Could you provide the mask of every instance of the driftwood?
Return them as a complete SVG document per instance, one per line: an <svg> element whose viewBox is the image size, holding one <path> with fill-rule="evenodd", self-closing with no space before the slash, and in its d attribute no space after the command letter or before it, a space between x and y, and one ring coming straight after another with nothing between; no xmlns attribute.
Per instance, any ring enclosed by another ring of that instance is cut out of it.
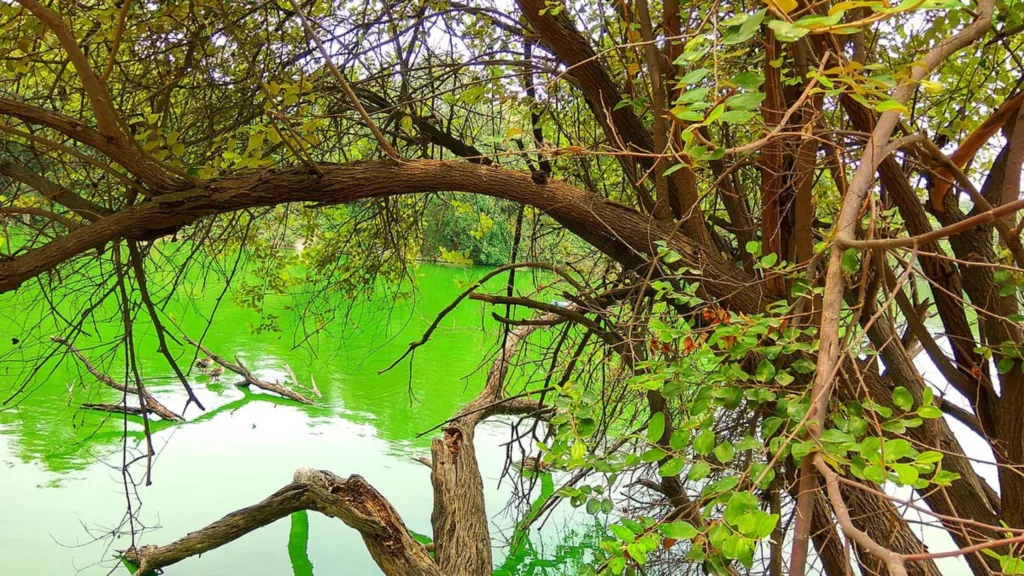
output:
<svg viewBox="0 0 1024 576"><path fill-rule="evenodd" d="M307 397L279 384L266 381L257 377L246 368L239 358L235 357L235 363L230 362L215 354L205 347L183 335L185 340L202 351L214 362L226 369L239 375L245 380L237 386L253 386L305 404L315 404L312 400Z"/></svg>
<svg viewBox="0 0 1024 576"><path fill-rule="evenodd" d="M81 405L81 408L114 413L124 413L134 415L142 415L143 411L141 408L133 406L128 406L121 404L88 403L87 403Z"/></svg>
<svg viewBox="0 0 1024 576"><path fill-rule="evenodd" d="M296 374L289 364L285 364L292 382L294 386L297 386L308 390L318 398L322 398L322 394L317 387L312 374L310 375L311 383L311 387L306 387L301 385Z"/></svg>
<svg viewBox="0 0 1024 576"><path fill-rule="evenodd" d="M360 532L371 555L386 574L417 576L441 576L441 572L424 547L412 537L399 515L385 498L360 476L340 477L326 471L303 468L295 472L293 481L258 504L233 512L206 527L165 546L144 546L121 551L122 557L137 566L136 576L156 571L192 556L207 552L232 541L248 533L301 510L313 510L338 519Z"/></svg>
<svg viewBox="0 0 1024 576"><path fill-rule="evenodd" d="M121 392L131 394L140 394L142 398L142 406L137 408L121 405L97 404L83 404L84 408L116 412L126 412L132 414L142 414L143 407L147 412L157 415L166 420L175 421L184 421L182 417L166 407L152 396L143 385L139 391L133 387L129 387L115 380L110 376L101 372L75 347L66 339L59 337L52 337L51 340L64 346L79 359L88 371L98 380L109 387Z"/></svg>

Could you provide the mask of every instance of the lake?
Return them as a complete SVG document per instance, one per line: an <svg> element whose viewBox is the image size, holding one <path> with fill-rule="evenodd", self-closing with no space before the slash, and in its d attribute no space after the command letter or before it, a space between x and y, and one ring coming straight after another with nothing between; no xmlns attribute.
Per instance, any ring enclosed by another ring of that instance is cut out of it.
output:
<svg viewBox="0 0 1024 576"><path fill-rule="evenodd" d="M202 336L211 311L218 310L203 343L219 356L239 358L263 379L285 381L290 367L304 386L313 378L324 396L308 407L255 390L238 389L230 372L217 383L192 368L189 377L207 411L189 407L184 424L153 423L154 461L152 486L143 486L144 462L130 468L139 488L127 496L121 470L124 444L132 455L144 451L140 419L79 408L85 402L118 402L121 394L102 385L77 361L60 351L48 338L66 332L66 323L43 315L32 287L0 298L0 402L24 387L0 412L0 573L50 575L128 573L113 558L114 551L131 545L130 527L123 523L129 501L140 519L135 540L141 544L166 544L239 508L254 504L288 483L295 469L305 466L329 470L339 475L361 474L391 501L411 530L429 536L432 495L428 468L413 458L429 455L430 435L416 436L450 417L479 391L501 333L484 304L466 300L444 321L430 342L416 350L411 371L408 360L381 376L376 372L398 358L453 298L488 269L422 265L415 268L416 288L408 299L336 304L337 317L309 339L297 328L305 310L291 297L269 298L264 312L279 315L281 331L253 333L261 315L220 298L222 286L189 286L166 306L167 321L195 340ZM357 533L336 520L313 513L301 513L250 534L222 548L165 569L168 576L203 574L285 575L380 574ZM499 420L482 424L476 440L495 546L495 566L501 574L570 573L587 551L577 544L602 529L597 519L563 505L515 555L502 544L513 532L515 513L504 511L513 487L508 478L499 483L510 433L508 424ZM75 343L90 360L123 382L125 374L124 348L110 352L121 328L114 298L97 310L98 323L87 322ZM141 314L136 332L139 368L151 393L173 410L181 411L187 397L158 350L147 316ZM56 307L69 319L88 305L85 291L70 292ZM170 344L184 369L194 358L187 344ZM504 274L487 285L492 292L503 288Z"/></svg>

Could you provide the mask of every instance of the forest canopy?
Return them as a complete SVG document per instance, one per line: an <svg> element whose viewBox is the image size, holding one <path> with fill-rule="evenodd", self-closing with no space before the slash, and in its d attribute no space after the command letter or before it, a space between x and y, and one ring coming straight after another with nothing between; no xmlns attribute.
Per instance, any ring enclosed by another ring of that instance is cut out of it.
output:
<svg viewBox="0 0 1024 576"><path fill-rule="evenodd" d="M195 290L214 291L262 314L257 331L284 330L262 304L270 296L294 297L303 317L293 339L316 354L339 299L400 299L416 289L413 270L420 259L492 265L448 307L481 301L503 328L479 395L436 429L429 460L434 499L428 546L407 529L398 510L363 478L304 468L270 497L165 546L146 541L118 553L139 576L216 548L299 510L319 511L358 531L384 574L479 575L493 573L492 540L473 440L479 421L507 415L535 457L526 468L559 470L560 482L539 507L524 495L519 529L528 531L556 506L575 506L608 519L582 574L859 574L1024 573L1024 249L1020 241L1024 152L1024 4L1019 0L700 0L577 0L174 1L2 0L0 9L0 292L26 300L41 318L24 338L46 343L47 356L3 372L3 410L34 391L27 383L55 356L78 364L124 395L121 405L93 407L132 415L150 435L150 421L187 421L206 409L190 368L197 360L296 403L316 403L313 393L261 379L228 351L206 349L202 333L182 334L164 306L176 295ZM141 329L158 335L161 366L187 391L185 406L164 406L139 375L134 337ZM74 344L94 322L115 326L118 334L101 355ZM437 322L387 369L430 370L413 362L415 348L431 345ZM507 375L527 363L541 375L526 385ZM152 443L129 467L153 468ZM529 272L544 280L527 291L513 279ZM503 290L484 290L488 278L501 278Z"/></svg>

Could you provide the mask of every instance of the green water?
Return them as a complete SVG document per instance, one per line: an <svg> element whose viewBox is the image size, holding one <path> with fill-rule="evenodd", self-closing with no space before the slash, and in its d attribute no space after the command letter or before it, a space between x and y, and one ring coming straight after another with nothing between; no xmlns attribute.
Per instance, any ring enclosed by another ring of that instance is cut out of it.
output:
<svg viewBox="0 0 1024 576"><path fill-rule="evenodd" d="M230 373L218 384L192 370L189 376L207 412L190 407L185 425L154 424L153 486L140 486L131 500L146 531L134 536L140 544L165 544L236 509L257 502L289 482L294 469L305 466L364 476L392 502L412 531L429 535L432 498L428 468L412 459L429 453L430 435L417 439L416 435L445 420L481 389L486 369L480 365L497 346L498 329L483 304L465 301L445 320L430 342L417 350L411 373L408 362L381 376L376 372L401 354L464 287L487 270L424 265L417 268L415 297L397 302L332 303L346 314L300 346L299 313L292 298L275 298L265 311L281 315L281 332L252 333L260 315L223 299L204 343L218 355L237 356L265 380L286 380L289 365L304 384L313 376L324 397L311 407L234 387ZM47 360L60 321L45 317L26 300L36 294L29 289L0 299L0 402L25 386L0 412L0 575L107 575L116 566L111 553L132 543L124 518L127 500L120 468L125 425L129 450L136 454L144 448L140 420L80 409L83 402L117 402L121 394L102 386L74 360L60 353ZM285 519L219 549L166 569L169 576L208 574L284 575L379 574L357 533L337 521L310 512ZM595 531L595 519L560 507L540 535L533 535L525 548L509 554L500 535L510 536L514 516L502 512L512 490L508 481L498 484L510 428L499 420L479 427L477 446L495 544L496 565L503 574L562 574L584 552L575 544ZM135 334L141 372L151 392L173 410L181 410L187 397L162 357L143 317ZM105 306L75 342L92 361L122 380L124 375L123 349L110 351L118 330L116 307ZM223 287L210 284L185 290L165 311L192 339L200 337ZM69 319L89 303L89 295L74 292L56 306ZM191 357L185 346L171 345L186 366ZM130 470L141 481L145 465L136 463ZM503 276L487 287L499 291Z"/></svg>

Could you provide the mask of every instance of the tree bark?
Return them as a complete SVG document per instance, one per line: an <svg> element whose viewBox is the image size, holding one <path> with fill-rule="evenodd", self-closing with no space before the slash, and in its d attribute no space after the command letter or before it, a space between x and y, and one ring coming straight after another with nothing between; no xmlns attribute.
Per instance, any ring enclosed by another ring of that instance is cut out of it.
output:
<svg viewBox="0 0 1024 576"><path fill-rule="evenodd" d="M295 472L294 481L258 504L233 512L206 527L165 546L143 546L122 551L122 557L137 565L136 576L151 573L190 557L215 549L279 519L301 510L314 510L338 519L360 532L371 555L386 576L441 576L441 572L422 545L413 538L397 513L387 500L360 476L340 477L326 471L303 468Z"/></svg>

